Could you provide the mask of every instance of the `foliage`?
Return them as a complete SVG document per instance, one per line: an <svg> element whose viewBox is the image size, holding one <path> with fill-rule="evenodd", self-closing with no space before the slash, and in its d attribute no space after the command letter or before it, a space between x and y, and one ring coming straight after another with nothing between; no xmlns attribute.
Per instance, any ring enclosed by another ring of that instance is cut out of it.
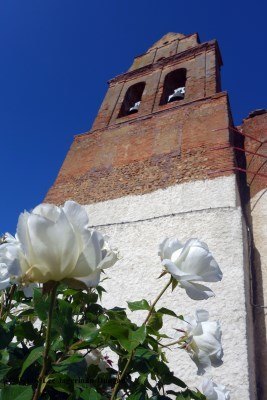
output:
<svg viewBox="0 0 267 400"><path fill-rule="evenodd" d="M229 400L229 393L224 386L208 381L202 386L206 397L198 391L192 391L169 369L164 350L174 345L186 350L201 371L221 363L222 353L220 323L209 320L209 313L198 309L195 320L188 316L184 317L165 307L158 308L157 304L168 288L182 288L192 300L207 299L215 295L211 289L198 282L218 282L222 277L222 273L206 244L196 239L189 239L184 245L174 238L167 238L159 246L159 255L165 268L160 277L169 274L169 280L152 303L145 299L128 302L128 310L118 307L108 309L101 306L101 298L105 290L99 283L102 270L114 265L119 259L118 250L111 248L106 237L96 230L90 229L88 216L83 206L69 200L62 207L42 203L29 213L25 211L19 218L16 235L5 234L0 247L0 289L1 297L0 320L0 400L47 400L51 399L74 400L85 399L99 400L118 399L141 400L196 399ZM182 335L174 341L161 332L164 321L164 315L181 320L185 327L179 330ZM136 310L147 314L138 325L130 320L129 315Z"/></svg>
<svg viewBox="0 0 267 400"><path fill-rule="evenodd" d="M117 307L112 309L103 308L98 300L105 289L101 286L81 291L69 287L61 282L57 289L51 329L51 342L45 379L42 383L40 399L61 399L76 400L80 399L101 400L110 399L118 377L117 366L113 366L111 359L117 359L118 371L123 371L128 361L127 371L119 385L119 397L125 395L130 400L144 399L165 400L176 397L178 399L206 399L200 392L192 391L169 370L161 342L163 336L160 332L163 314L170 315L174 318L181 318L171 310L164 308L153 311L146 324L137 325L130 320L125 309ZM51 295L40 288L35 288L33 298L26 298L22 290L13 290L13 301L9 297L12 288L6 290L6 300L3 305L0 324L0 400L30 400L36 388L43 362L43 352L46 336ZM151 311L151 305L145 299L128 303L129 311L144 310ZM102 364L90 363L90 354L96 350L101 351ZM172 384L172 390L167 387Z"/></svg>

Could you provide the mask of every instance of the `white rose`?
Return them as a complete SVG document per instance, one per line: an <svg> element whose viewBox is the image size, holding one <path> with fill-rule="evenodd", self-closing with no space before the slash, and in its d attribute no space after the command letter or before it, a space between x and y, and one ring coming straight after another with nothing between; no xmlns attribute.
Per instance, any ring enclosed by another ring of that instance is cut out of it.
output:
<svg viewBox="0 0 267 400"><path fill-rule="evenodd" d="M19 260L19 255L21 251L21 247L19 242L16 238L11 235L7 233L4 238L4 242L0 246L0 290L7 288L12 283L16 281L17 276L21 275L21 270Z"/></svg>
<svg viewBox="0 0 267 400"><path fill-rule="evenodd" d="M101 270L110 267L117 261L118 257L116 252L110 249L104 237L98 231L88 229L89 222L87 214L83 207L72 201L67 201L62 208L49 204L42 204L36 207L31 213L25 212L20 215L17 228L17 243L14 242L9 244L8 251L13 251L16 256L14 259L6 257L4 245L0 246L0 263L4 259L3 263L7 266L10 274L14 265L19 266L16 271L23 282L33 282L44 283L50 281L60 281L64 279L74 279L82 282L87 286L95 286L99 283Z"/></svg>
<svg viewBox="0 0 267 400"><path fill-rule="evenodd" d="M169 238L164 240L159 247L159 256L161 257L162 263L168 271L179 283L181 287L185 289L189 297L195 300L199 300L206 299L214 295L211 289L203 285L195 282L216 282L222 280L222 273L217 263L210 252L207 245L197 239L190 239L183 245L176 239Z"/></svg>
<svg viewBox="0 0 267 400"><path fill-rule="evenodd" d="M206 369L212 366L217 367L222 364L223 349L221 343L221 329L219 321L208 321L209 317L209 313L204 310L196 310L196 319L189 316L184 318L185 323L184 326L184 334L182 338L185 343L184 347L198 367L198 374L204 373Z"/></svg>
<svg viewBox="0 0 267 400"><path fill-rule="evenodd" d="M85 359L88 366L93 365L94 365L98 366L101 372L107 372L107 369L111 367L110 362L105 356L103 356L101 352L97 349L92 349L87 355L86 353Z"/></svg>
<svg viewBox="0 0 267 400"><path fill-rule="evenodd" d="M218 384L211 382L213 381L209 379L205 379L202 384L202 391L205 396L206 396L207 400L230 400L230 392L222 385L216 385Z"/></svg>
<svg viewBox="0 0 267 400"><path fill-rule="evenodd" d="M17 284L24 293L26 297L32 297L33 293L33 288L38 285L27 282L23 282L21 278L22 273L20 265L20 259L22 255L22 251L20 243L17 237L14 237L6 232L3 243L0 247L0 290L6 289L8 287L13 284Z"/></svg>

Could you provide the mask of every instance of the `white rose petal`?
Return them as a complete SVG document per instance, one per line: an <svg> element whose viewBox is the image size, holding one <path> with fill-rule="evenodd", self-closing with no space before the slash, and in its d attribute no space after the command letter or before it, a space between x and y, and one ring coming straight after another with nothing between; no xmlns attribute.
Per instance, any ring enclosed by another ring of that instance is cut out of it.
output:
<svg viewBox="0 0 267 400"><path fill-rule="evenodd" d="M110 366L100 351L96 349L93 349L95 350L91 350L85 357L85 360L88 366L93 365L97 365L101 372L107 372L107 369L111 367Z"/></svg>
<svg viewBox="0 0 267 400"><path fill-rule="evenodd" d="M164 240L159 247L159 254L162 260L162 263L171 275L179 282L181 287L185 289L189 297L195 300L202 300L214 296L214 294L210 288L196 282L216 282L222 280L222 273L217 263L210 252L207 245L197 239L190 239L183 245L176 239L170 238Z"/></svg>
<svg viewBox="0 0 267 400"><path fill-rule="evenodd" d="M36 207L31 213L27 212L22 213L19 218L16 237L14 238L10 235L6 236L6 243L0 246L0 262L2 266L0 270L0 289L6 285L11 275L24 283L45 283L51 280L56 281L67 279L79 280L88 286L95 286L99 283L101 270L112 266L118 259L117 252L111 249L103 236L99 232L89 229L89 220L86 212L83 207L72 201L67 201L62 208L49 204L42 204Z"/></svg>
<svg viewBox="0 0 267 400"><path fill-rule="evenodd" d="M205 396L206 396L207 400L230 400L230 394L228 390L222 385L218 385L215 383L210 379L205 379L202 384L202 391Z"/></svg>
<svg viewBox="0 0 267 400"><path fill-rule="evenodd" d="M217 321L209 321L209 315L207 311L203 310L197 310L195 319L189 316L184 318L185 323L184 326L184 332L183 338L185 341L185 347L190 356L198 367L198 374L203 374L206 370L212 366L217 367L221 365L223 353L221 342L221 332L220 323Z"/></svg>

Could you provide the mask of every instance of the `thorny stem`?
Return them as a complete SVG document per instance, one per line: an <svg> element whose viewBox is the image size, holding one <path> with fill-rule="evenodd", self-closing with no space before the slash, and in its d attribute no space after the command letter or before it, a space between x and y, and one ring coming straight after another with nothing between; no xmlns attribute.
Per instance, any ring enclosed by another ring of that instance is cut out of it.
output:
<svg viewBox="0 0 267 400"><path fill-rule="evenodd" d="M51 330L53 311L55 305L56 295L58 284L56 281L51 292L51 297L49 311L48 315L47 328L46 335L44 352L43 357L43 365L40 373L38 379L38 384L34 394L33 400L38 400L40 395L42 384L43 384L47 368L48 361L51 342Z"/></svg>
<svg viewBox="0 0 267 400"><path fill-rule="evenodd" d="M118 374L116 382L112 392L112 395L110 400L115 400L115 397L117 393L119 386L126 373L129 366L134 356L136 350L132 350L125 366L122 372ZM171 284L172 282L172 276L169 281L164 287L151 305L150 309L146 318L143 324L143 326L147 324L154 310L157 303L162 296Z"/></svg>

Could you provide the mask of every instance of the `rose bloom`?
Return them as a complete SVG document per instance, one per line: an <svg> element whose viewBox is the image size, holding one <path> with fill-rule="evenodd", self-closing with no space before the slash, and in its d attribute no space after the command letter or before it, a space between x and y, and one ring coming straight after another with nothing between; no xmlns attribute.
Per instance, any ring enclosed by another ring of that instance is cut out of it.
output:
<svg viewBox="0 0 267 400"><path fill-rule="evenodd" d="M32 212L25 212L20 215L15 238L10 235L7 236L7 242L0 246L0 288L6 285L9 278L27 284L32 282L45 283L49 281L61 281L65 279L79 281L88 287L95 286L99 283L101 270L112 266L118 259L117 252L110 249L106 240L99 232L89 229L89 220L85 209L74 201L68 201L61 207L49 204L42 204L34 208Z"/></svg>
<svg viewBox="0 0 267 400"><path fill-rule="evenodd" d="M195 318L188 316L184 318L184 333L181 338L181 342L185 342L183 346L189 354L192 360L194 361L198 368L198 374L203 374L205 370L212 366L217 367L222 364L223 349L221 343L221 329L219 321L209 321L209 313L205 310L197 310Z"/></svg>
<svg viewBox="0 0 267 400"><path fill-rule="evenodd" d="M206 396L207 400L230 400L230 394L228 390L222 385L216 385L218 384L211 382L213 381L209 379L205 379L202 384L202 391L205 396Z"/></svg>
<svg viewBox="0 0 267 400"><path fill-rule="evenodd" d="M207 245L197 239L189 239L183 246L177 239L167 238L159 245L159 256L161 257L162 263L167 270L179 283L181 287L185 289L187 294L191 299L198 300L207 299L214 295L211 289L197 282L216 282L222 280L222 273L217 263L210 252Z"/></svg>
<svg viewBox="0 0 267 400"><path fill-rule="evenodd" d="M107 372L107 369L111 367L112 365L112 363L107 356L104 356L98 349L94 349L89 352L89 353L85 355L85 360L87 364L87 366L94 365L98 366L101 372Z"/></svg>
<svg viewBox="0 0 267 400"><path fill-rule="evenodd" d="M12 283L17 283L16 278L18 276L21 274L21 270L19 260L19 255L21 251L21 247L18 239L7 233L4 237L2 244L0 246L0 290L2 290L9 286Z"/></svg>

